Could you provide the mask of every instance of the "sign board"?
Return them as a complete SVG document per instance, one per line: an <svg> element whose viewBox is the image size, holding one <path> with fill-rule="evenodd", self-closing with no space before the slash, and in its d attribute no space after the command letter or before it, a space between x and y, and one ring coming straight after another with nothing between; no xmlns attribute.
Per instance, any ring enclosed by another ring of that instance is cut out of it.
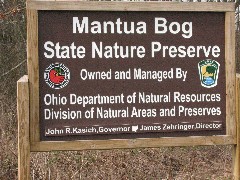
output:
<svg viewBox="0 0 240 180"><path fill-rule="evenodd" d="M235 76L233 55L228 48L233 48L233 43L230 39L232 32L229 28L233 25L232 16L222 7L197 9L193 5L182 10L173 11L171 4L164 7L154 7L160 3L149 3L154 9L148 8L144 10L135 8L136 4L132 3L115 3L118 8L111 9L103 3L87 2L77 2L75 7L59 2L49 2L46 7L40 4L44 2L29 2L28 6L38 13L35 20L37 26L32 26L35 31L32 36L37 35L36 46L37 55L32 54L35 58L37 67L30 67L30 83L37 94L37 99L33 98L35 94L31 94L33 107L30 119L34 119L30 129L38 134L33 136L33 142L87 140L91 141L117 139L121 140L138 139L144 138L149 140L165 138L217 137L218 135L232 139L236 135L234 130L235 106L230 102L234 102L234 76ZM146 5L139 3L139 7L145 7ZM39 82L32 81L35 77ZM234 9L229 4L229 9ZM29 64L33 63L30 59Z"/></svg>

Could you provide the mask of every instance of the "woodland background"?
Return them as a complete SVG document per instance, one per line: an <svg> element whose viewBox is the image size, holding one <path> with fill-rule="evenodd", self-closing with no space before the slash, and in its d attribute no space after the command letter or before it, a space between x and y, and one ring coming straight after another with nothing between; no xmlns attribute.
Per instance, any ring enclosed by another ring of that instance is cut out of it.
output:
<svg viewBox="0 0 240 180"><path fill-rule="evenodd" d="M180 147L158 148L144 148L124 150L106 150L59 152L35 153L31 153L31 175L32 179L57 179L61 180L78 179L180 179L232 179L232 146L203 146L201 147ZM7 179L12 180L17 178L17 125L16 102L16 83L18 79L27 73L26 50L26 15L25 0L0 0L0 179L3 180ZM236 49L237 73L240 69L239 62L240 43L239 14L239 6L237 1L236 6Z"/></svg>

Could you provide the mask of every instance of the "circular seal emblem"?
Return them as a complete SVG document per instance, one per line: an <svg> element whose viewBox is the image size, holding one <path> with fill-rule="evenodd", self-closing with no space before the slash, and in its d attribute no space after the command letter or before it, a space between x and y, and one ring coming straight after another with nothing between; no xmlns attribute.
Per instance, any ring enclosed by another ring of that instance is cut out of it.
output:
<svg viewBox="0 0 240 180"><path fill-rule="evenodd" d="M49 87L53 88L54 89L60 89L64 87L69 83L70 79L70 73L69 69L63 64L61 63L57 63L53 64L52 62L46 69L44 73L44 77L45 81Z"/></svg>

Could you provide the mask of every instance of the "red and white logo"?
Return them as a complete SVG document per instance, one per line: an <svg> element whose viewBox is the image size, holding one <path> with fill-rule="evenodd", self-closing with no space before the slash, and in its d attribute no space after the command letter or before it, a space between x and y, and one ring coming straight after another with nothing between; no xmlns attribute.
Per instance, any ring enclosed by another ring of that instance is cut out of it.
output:
<svg viewBox="0 0 240 180"><path fill-rule="evenodd" d="M56 63L54 64L50 64L46 69L44 73L44 77L45 81L48 85L50 87L56 89L60 89L64 87L69 83L70 79L70 72L68 68L64 65L61 63Z"/></svg>

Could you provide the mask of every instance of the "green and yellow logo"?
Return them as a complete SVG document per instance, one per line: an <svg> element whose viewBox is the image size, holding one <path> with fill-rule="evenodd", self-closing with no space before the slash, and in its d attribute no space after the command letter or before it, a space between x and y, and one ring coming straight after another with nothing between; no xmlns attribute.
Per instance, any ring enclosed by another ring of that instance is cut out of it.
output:
<svg viewBox="0 0 240 180"><path fill-rule="evenodd" d="M218 78L220 64L216 61L215 60L207 59L208 60L203 60L198 63L198 67L199 73L201 84L203 87L210 88L217 86L217 82Z"/></svg>

